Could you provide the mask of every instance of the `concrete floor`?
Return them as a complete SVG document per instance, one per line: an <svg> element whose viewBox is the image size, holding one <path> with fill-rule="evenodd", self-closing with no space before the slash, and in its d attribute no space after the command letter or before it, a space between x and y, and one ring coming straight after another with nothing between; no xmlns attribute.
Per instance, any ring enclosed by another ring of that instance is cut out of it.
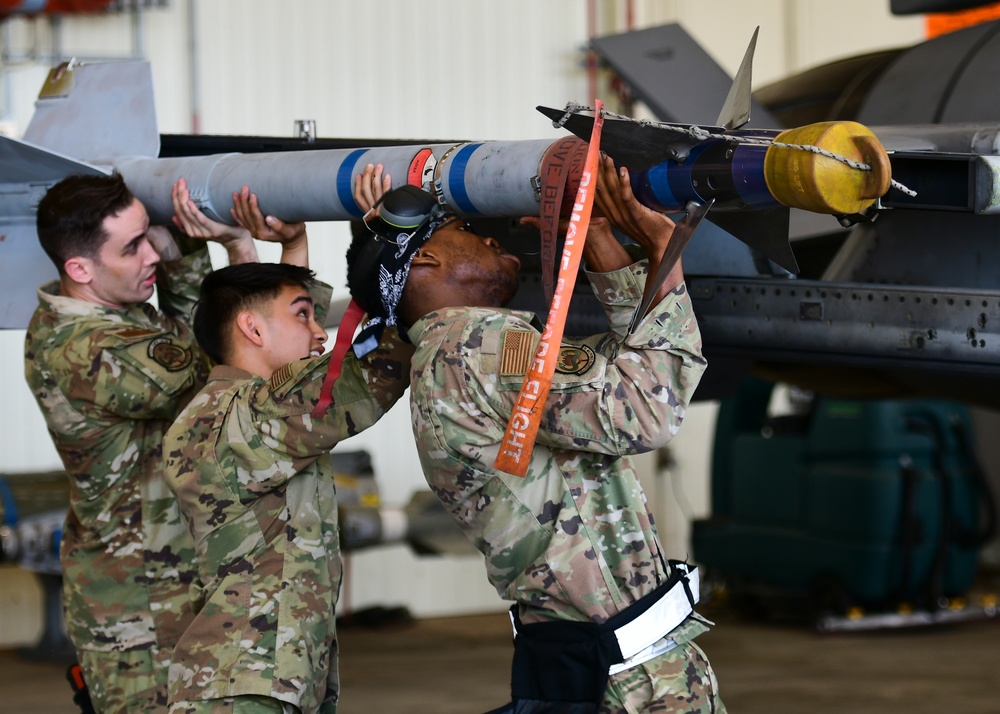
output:
<svg viewBox="0 0 1000 714"><path fill-rule="evenodd" d="M752 619L727 607L698 608L718 623L714 631L698 639L715 666L724 700L731 714L883 714L890 711L911 714L995 714L1000 711L1000 618L943 627L863 633L819 634L801 622ZM504 703L508 697L507 681L511 648L509 624L504 614L400 622L375 628L359 626L341 628L343 698L340 710L343 714L399 713L476 714ZM75 712L61 665L25 661L13 651L0 652L0 711L4 714L70 714Z"/></svg>

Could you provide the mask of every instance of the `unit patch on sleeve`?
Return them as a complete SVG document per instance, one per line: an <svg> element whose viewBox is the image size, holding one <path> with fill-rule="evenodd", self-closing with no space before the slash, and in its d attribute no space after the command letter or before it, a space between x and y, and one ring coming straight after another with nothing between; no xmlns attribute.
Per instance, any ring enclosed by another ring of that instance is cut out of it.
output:
<svg viewBox="0 0 1000 714"><path fill-rule="evenodd" d="M147 353L150 358L170 372L177 372L187 367L192 362L192 355L190 350L174 345L168 338L153 339L149 344Z"/></svg>
<svg viewBox="0 0 1000 714"><path fill-rule="evenodd" d="M537 333L529 330L511 329L504 332L501 354L499 374L503 376L514 375L525 375L534 356Z"/></svg>
<svg viewBox="0 0 1000 714"><path fill-rule="evenodd" d="M564 374L571 374L582 375L594 364L595 358L595 352L589 346L583 345L570 345L562 344L560 349L556 367L556 372Z"/></svg>

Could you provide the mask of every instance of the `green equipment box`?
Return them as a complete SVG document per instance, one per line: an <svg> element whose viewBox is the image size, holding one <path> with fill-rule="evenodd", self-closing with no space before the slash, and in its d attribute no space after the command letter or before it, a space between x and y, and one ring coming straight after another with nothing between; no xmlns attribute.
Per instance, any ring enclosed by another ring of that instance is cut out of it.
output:
<svg viewBox="0 0 1000 714"><path fill-rule="evenodd" d="M693 560L728 582L823 600L832 606L897 607L901 602L932 609L945 599L965 594L974 582L979 548L992 532L992 499L974 455L970 415L963 405L939 401L813 399L801 414L770 419L767 414L773 385L749 380L737 396L722 403L718 418L712 465L712 517L692 524Z"/></svg>

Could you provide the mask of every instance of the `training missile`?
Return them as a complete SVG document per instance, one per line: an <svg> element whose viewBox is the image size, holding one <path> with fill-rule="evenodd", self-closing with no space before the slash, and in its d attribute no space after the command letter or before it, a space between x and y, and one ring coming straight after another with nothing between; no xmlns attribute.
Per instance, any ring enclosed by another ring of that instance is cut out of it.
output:
<svg viewBox="0 0 1000 714"><path fill-rule="evenodd" d="M436 194L441 202L466 217L537 215L542 193L559 189L563 195L562 216L568 214L579 183L579 171L561 175L544 169L561 148L570 164L585 152L584 142L570 143L533 140L250 154L234 154L163 159L126 159L115 164L135 193L144 203L154 222L168 221L173 211L168 188L176 179L185 178L193 201L210 217L229 223L232 194L247 184L258 196L262 210L288 221L354 220L364 215L352 196L354 178L369 164L381 164L398 183L401 177ZM641 203L660 212L680 212L691 201L701 204L715 200L711 221L721 213L741 212L722 227L791 272L798 272L787 238L787 207L837 215L860 215L889 189L891 176L887 154L872 132L856 122L826 122L780 132L754 131L698 134L706 138L687 141L681 148L671 126L643 125L627 120L609 120L614 125L601 147L613 158L630 169L633 191ZM565 126L588 137L593 113L575 112ZM762 219L776 211L785 219L783 226ZM546 115L558 119L562 111L540 108ZM650 147L647 153L636 152L635 146ZM658 159L672 153L678 158Z"/></svg>
<svg viewBox="0 0 1000 714"><path fill-rule="evenodd" d="M35 207L47 188L71 173L121 173L156 223L168 223L172 214L171 185L184 177L193 201L211 218L231 224L232 194L247 185L257 194L262 211L292 222L359 219L363 215L352 194L354 180L368 164L382 164L395 182L421 185L454 211L469 218L536 215L548 208L565 217L570 213L587 144L571 134L588 134L594 117L583 110L542 110L572 133L558 140L455 143L159 158L159 135L156 130L151 72L147 63L125 62L87 65L62 65L49 73L23 141L0 136L0 323L0 327L25 327L36 302L34 289L56 273L37 243L33 228ZM734 119L684 135L673 125L653 125L609 116L601 149L631 170L634 191L641 203L660 211L679 211L690 201L716 200L708 218L792 273L798 270L787 237L788 206L835 215L860 213L888 188L888 161L880 145L863 126L850 123L805 127L781 134L740 130ZM827 152L870 167L866 171L806 150L778 147L778 141L832 146ZM732 111L744 116L743 99Z"/></svg>

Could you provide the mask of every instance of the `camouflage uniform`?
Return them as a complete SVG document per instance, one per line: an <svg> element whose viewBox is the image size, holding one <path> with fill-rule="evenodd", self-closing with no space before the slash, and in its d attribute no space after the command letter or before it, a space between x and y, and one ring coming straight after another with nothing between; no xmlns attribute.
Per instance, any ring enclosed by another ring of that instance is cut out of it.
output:
<svg viewBox="0 0 1000 714"><path fill-rule="evenodd" d="M304 713L336 711L339 687L334 616L341 576L333 468L328 453L337 443L373 425L404 392L408 384L410 347L392 330L381 348L360 361L349 354L334 388L332 404L322 419L311 418L331 355L288 364L266 380L231 366L215 367L204 390L195 397L168 432L165 441L167 479L194 535L205 604L178 644L170 674L171 712L232 711L228 698L237 697L235 711L259 710L260 697L269 697L277 712L284 701Z"/></svg>
<svg viewBox="0 0 1000 714"><path fill-rule="evenodd" d="M166 670L172 648L191 616L188 589L195 572L193 544L162 476L162 437L168 425L204 382L208 366L184 321L191 313L201 281L212 267L204 244L193 253L159 267L159 297L162 313L146 303L115 309L59 295L58 281L38 289L39 304L26 331L25 374L70 479L70 505L61 543L66 627L77 653L98 711L146 712L166 707Z"/></svg>
<svg viewBox="0 0 1000 714"><path fill-rule="evenodd" d="M677 288L647 315L633 336L625 337L628 322L641 296L647 264L642 262L615 272L588 276L612 324L612 333L562 343L560 360L527 474L523 479L497 471L492 467L538 336L530 315L507 310L472 308L444 309L422 317L407 334L417 347L411 368L411 403L414 434L427 482L486 559L487 576L502 598L517 602L522 623L562 620L604 622L666 581L669 571L630 456L664 444L678 430L688 402L706 366L700 351L700 334L684 284ZM697 617L690 617L670 634L678 647L642 664L611 676L601 711L724 712L710 665L691 639L708 629Z"/></svg>

